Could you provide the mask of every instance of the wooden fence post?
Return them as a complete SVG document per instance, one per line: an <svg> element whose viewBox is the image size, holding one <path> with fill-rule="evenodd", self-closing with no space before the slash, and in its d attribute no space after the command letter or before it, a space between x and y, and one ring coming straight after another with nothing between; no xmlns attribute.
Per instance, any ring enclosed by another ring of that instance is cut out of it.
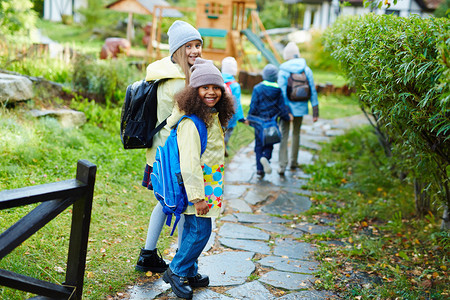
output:
<svg viewBox="0 0 450 300"><path fill-rule="evenodd" d="M83 197L74 203L72 213L72 219L70 239L66 275L64 285L75 287L75 295L73 295L73 299L81 299L83 287L87 251L92 205L95 181L96 169L95 165L86 160L79 160L77 166L77 172L76 179L88 185L86 193Z"/></svg>

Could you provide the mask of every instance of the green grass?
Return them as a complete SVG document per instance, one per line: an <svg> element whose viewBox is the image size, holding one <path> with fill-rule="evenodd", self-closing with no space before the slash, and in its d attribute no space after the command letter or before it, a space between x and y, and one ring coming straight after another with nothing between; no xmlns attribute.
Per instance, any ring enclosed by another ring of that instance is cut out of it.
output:
<svg viewBox="0 0 450 300"><path fill-rule="evenodd" d="M326 71L318 69L315 69L311 71L313 71L313 75L315 84L325 84L330 83L334 85L336 87L340 87L344 86L347 82L343 76L336 72L332 71Z"/></svg>
<svg viewBox="0 0 450 300"><path fill-rule="evenodd" d="M104 40L94 37L91 30L90 30L85 27L78 24L71 25L67 25L60 23L52 22L40 19L39 20L36 25L41 31L43 35L47 36L54 41L66 46L73 48L77 50L81 50L85 53L96 55L98 56L102 47Z"/></svg>
<svg viewBox="0 0 450 300"><path fill-rule="evenodd" d="M314 220L318 216L330 214L339 216L340 220L336 225L336 233L329 235L310 236L308 240L315 243L325 240L339 240L347 243L346 247L338 248L322 246L316 254L319 261L324 261L318 274L320 280L316 284L317 288L335 290L345 298L375 299L377 297L384 299L447 299L450 292L448 270L450 266L449 254L450 244L449 234L439 230L440 220L435 216L443 214L441 209L434 207L424 219L418 219L415 215L413 186L410 177L400 180L395 172L395 161L386 157L380 147L377 139L369 127L364 127L349 131L345 136L336 137L332 143L324 145L314 165L305 166L304 170L313 175L306 188L326 193L319 193L313 196L313 206L306 214L307 219ZM377 277L381 283L362 286L361 282L350 280L355 271L364 272Z"/></svg>

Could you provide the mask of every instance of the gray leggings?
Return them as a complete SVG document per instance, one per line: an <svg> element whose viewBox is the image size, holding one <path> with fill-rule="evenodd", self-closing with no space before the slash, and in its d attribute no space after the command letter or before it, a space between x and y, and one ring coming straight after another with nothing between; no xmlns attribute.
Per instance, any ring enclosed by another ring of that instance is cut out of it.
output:
<svg viewBox="0 0 450 300"><path fill-rule="evenodd" d="M158 202L154 208L151 215L149 224L145 246L145 250L153 250L156 248L158 239L160 235L166 220L166 215L162 209L162 205ZM181 243L181 239L183 231L184 223L185 220L182 214L180 220L177 226L178 230L178 245L182 244ZM172 223L173 225L173 220Z"/></svg>

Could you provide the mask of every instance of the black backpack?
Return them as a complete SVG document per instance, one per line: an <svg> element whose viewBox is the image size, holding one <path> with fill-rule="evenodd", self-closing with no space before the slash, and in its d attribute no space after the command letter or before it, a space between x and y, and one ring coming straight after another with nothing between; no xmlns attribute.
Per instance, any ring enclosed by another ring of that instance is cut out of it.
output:
<svg viewBox="0 0 450 300"><path fill-rule="evenodd" d="M291 73L288 79L287 88L287 96L290 101L294 102L307 101L310 99L311 93L307 78L304 71L300 73Z"/></svg>
<svg viewBox="0 0 450 300"><path fill-rule="evenodd" d="M120 132L121 140L125 149L150 148L152 147L153 137L161 128L165 126L167 120L165 120L155 128L157 121L157 87L161 80L151 81L140 80L129 85L127 89L124 103L122 107Z"/></svg>

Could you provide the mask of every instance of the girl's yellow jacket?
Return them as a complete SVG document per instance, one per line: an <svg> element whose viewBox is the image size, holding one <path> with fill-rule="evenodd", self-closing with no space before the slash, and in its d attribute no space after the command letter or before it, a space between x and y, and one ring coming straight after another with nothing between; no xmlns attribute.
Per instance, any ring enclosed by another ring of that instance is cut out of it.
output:
<svg viewBox="0 0 450 300"><path fill-rule="evenodd" d="M210 208L209 213L200 217L218 217L221 210L223 195L224 173L224 155L225 151L224 134L218 117L218 113L213 113L213 117L210 124L208 124L207 145L205 152L201 156L201 150L200 137L197 129L193 121L186 118L181 121L177 129L177 139L180 156L180 163L182 176L189 201L200 199L205 199ZM168 121L169 126L175 125L181 117L181 113L171 115ZM184 214L196 214L195 205L189 205Z"/></svg>
<svg viewBox="0 0 450 300"><path fill-rule="evenodd" d="M157 106L157 122L156 126L163 122L167 117L171 115L174 104L173 103L173 99L175 94L185 87L185 75L179 65L172 62L169 56L152 63L147 67L146 81L151 81L159 79L169 79L160 83L158 87L157 94L158 103ZM148 165L152 166L155 159L156 150L158 146L163 146L170 133L170 128L167 124L154 136L152 148L147 149L146 156L146 160Z"/></svg>

